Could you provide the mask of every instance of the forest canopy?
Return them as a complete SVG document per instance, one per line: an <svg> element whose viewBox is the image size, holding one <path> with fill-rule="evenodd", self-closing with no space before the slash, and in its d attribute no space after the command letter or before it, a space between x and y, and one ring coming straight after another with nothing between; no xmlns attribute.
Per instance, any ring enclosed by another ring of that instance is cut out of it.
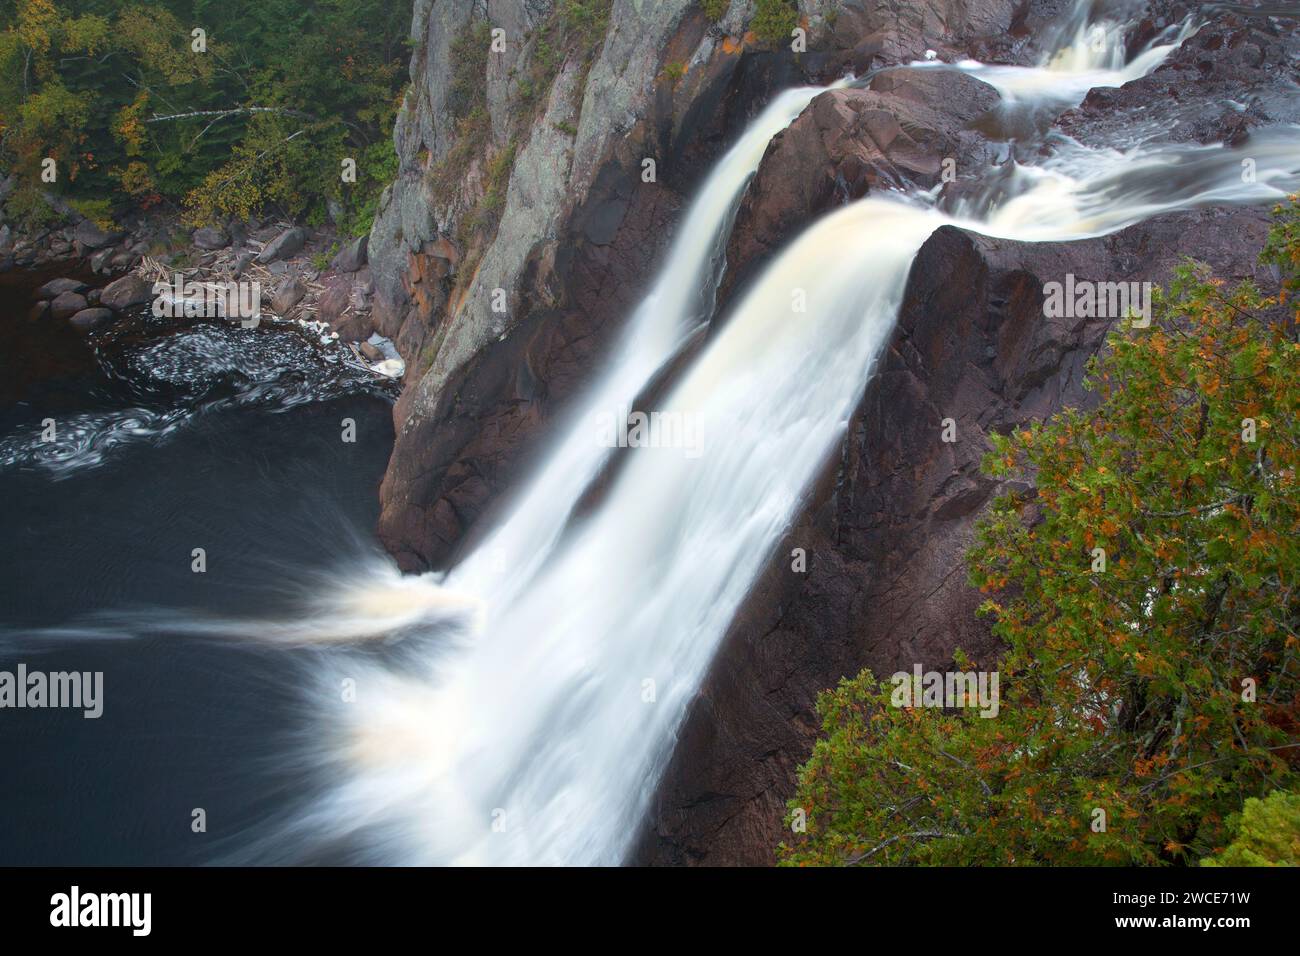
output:
<svg viewBox="0 0 1300 956"><path fill-rule="evenodd" d="M379 193L396 172L390 132L406 81L410 3L387 0L19 0L0 9L0 166L17 177L6 207L11 218L40 221L53 215L40 193L57 193L88 217L104 221L115 211L166 204L180 207L193 226L261 213L303 218L314 224L333 218L345 233L367 232ZM355 183L342 174L347 159L355 161ZM41 179L53 158L54 182Z"/></svg>

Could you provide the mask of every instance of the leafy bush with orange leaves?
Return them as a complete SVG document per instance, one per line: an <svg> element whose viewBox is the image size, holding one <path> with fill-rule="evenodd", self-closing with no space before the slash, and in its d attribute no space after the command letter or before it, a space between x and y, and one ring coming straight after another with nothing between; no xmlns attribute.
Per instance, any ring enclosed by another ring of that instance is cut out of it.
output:
<svg viewBox="0 0 1300 956"><path fill-rule="evenodd" d="M890 688L865 671L819 700L824 732L800 777L789 820L796 832L778 853L785 864L1189 864L1232 843L1231 821L1249 798L1300 788L1300 350L1295 335L1300 314L1288 298L1300 274L1300 215L1294 202L1279 213L1262 259L1282 266L1282 291L1268 297L1248 282L1231 289L1190 263L1157 299L1149 329L1120 323L1088 374L1101 400L1094 410L1070 409L1012 435L993 437L985 471L1034 489L997 498L983 518L968 557L972 584L990 595L982 608L1006 649L999 666L1001 707L991 720L973 710L891 707Z"/></svg>

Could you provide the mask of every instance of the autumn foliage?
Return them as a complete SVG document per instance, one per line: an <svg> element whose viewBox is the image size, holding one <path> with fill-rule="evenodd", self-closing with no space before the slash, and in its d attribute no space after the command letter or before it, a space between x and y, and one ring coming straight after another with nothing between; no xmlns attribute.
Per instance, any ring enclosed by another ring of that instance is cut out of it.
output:
<svg viewBox="0 0 1300 956"><path fill-rule="evenodd" d="M194 226L257 214L299 216L318 223L331 215L346 231L366 232L380 191L395 176L396 160L390 137L405 80L410 4L373 0L339 0L307 4L292 0L20 0L0 5L0 170L15 177L5 210L9 218L36 225L53 217L44 193L72 203L110 203L118 213L161 203L182 207ZM340 163L349 157L356 163L356 181L344 181ZM50 179L43 163L54 159L56 178Z"/></svg>
<svg viewBox="0 0 1300 956"><path fill-rule="evenodd" d="M1231 288L1189 263L1157 299L1150 329L1119 323L1088 375L1100 401L1090 410L1071 409L1010 435L992 435L985 470L1025 491L1005 493L984 514L968 557L971 583L989 596L982 608L1002 644L1000 710L993 720L970 710L891 707L889 688L866 671L821 696L824 735L801 774L780 856L786 864L1188 864L1225 850L1247 800L1300 789L1300 418L1300 312L1291 298L1300 274L1300 216L1294 203L1279 213L1262 260L1280 267L1282 290L1270 297L1248 283Z"/></svg>

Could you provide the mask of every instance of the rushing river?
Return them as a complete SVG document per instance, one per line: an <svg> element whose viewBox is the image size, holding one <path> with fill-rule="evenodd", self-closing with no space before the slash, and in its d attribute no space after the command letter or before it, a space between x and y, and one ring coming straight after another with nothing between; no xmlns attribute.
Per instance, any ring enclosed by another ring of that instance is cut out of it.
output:
<svg viewBox="0 0 1300 956"><path fill-rule="evenodd" d="M759 116L715 167L680 227L657 280L591 392L577 402L547 461L516 491L497 526L457 567L419 577L402 577L353 531L373 520L374 487L384 462L386 408L326 376L308 402L294 402L274 374L294 363L272 359L253 384L191 384L162 377L186 395L185 411L174 424L168 401L141 402L137 393L92 403L87 433L120 432L104 460L65 472L9 449L10 470L0 472L6 520L20 529L7 581L18 581L11 616L85 670L88 658L105 668L127 713L108 732L69 719L6 741L29 747L27 775L4 794L72 858L77 838L48 834L49 819L122 820L117 836L97 835L91 846L123 854L234 860L346 859L382 863L617 864L626 858L679 730L726 630L827 457L841 438L892 329L911 261L929 233L945 223L1026 241L1065 240L1108 233L1163 211L1212 202L1268 202L1300 182L1297 130L1280 130L1255 140L1257 178L1240 177L1240 156L1225 147L1168 145L1157 136L1101 150L1059 139L989 173L986 194L936 209L933 196L875 195L825 216L779 254L658 401L658 411L698 428L699 446L636 449L592 507L576 509L613 454L594 426L602 415L628 406L710 315L721 254L746 183L771 139L821 90L787 91ZM1087 20L1079 11L1037 68L921 64L928 69L960 69L988 81L1003 94L1003 129L1036 130L1096 85L1119 85L1157 67L1196 24L1173 25L1130 60L1124 55L1125 23ZM232 820L222 841L191 840L188 807L219 803ZM117 386L173 367L166 350L110 375ZM355 446L339 446L338 419L351 414L366 437ZM212 566L206 575L192 575L190 548L204 544ZM206 342L199 352L239 366L243 353ZM25 405L5 434L31 428L41 409ZM130 840L145 830L157 841L148 853Z"/></svg>

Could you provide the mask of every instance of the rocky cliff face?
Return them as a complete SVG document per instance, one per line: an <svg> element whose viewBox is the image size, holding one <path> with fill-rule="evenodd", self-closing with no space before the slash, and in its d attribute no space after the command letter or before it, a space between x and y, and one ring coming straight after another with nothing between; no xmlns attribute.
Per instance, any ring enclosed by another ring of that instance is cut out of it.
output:
<svg viewBox="0 0 1300 956"><path fill-rule="evenodd" d="M1082 387L1085 364L1099 349L1111 323L1098 319L1046 319L1042 286L1067 274L1163 283L1186 256L1210 264L1222 278L1251 279L1268 289L1276 280L1255 263L1269 224L1266 208L1211 207L1153 218L1108 237L1071 243L1016 243L942 227L926 242L913 264L897 327L836 457L828 463L800 521L787 536L730 635L679 741L637 858L645 863L771 864L795 770L808 753L817 730L813 707L817 693L865 666L879 674L949 665L955 647L988 664L1000 650L974 612L982 597L967 585L963 558L981 508L1003 489L979 472L989 431L1005 432L1071 404L1086 407L1091 397ZM1259 73L1262 62L1294 62L1300 39L1294 20L1282 25L1261 16L1225 16L1205 28L1156 72L1117 91L1095 92L1057 124L1082 140L1104 143L1124 122L1123 112L1161 112L1178 139L1216 142L1292 119L1293 102L1278 94L1290 80L1269 81ZM838 185L837 163L924 186L916 170L892 161L869 126L826 93L773 146L741 209L731 245L733 275L746 272L748 256L761 258L839 198L828 185L792 196L787 183L816 181L807 156ZM1252 102L1271 104L1257 112L1221 111L1219 98L1233 84ZM808 554L808 573L793 573L789 555L796 546ZM961 111L972 94L950 90L940 99ZM940 422L956 420L958 442L940 441ZM911 122L920 114L895 101L888 109ZM818 147L838 140L827 162Z"/></svg>
<svg viewBox="0 0 1300 956"><path fill-rule="evenodd" d="M728 112L725 100L742 58L738 48L728 47L690 0L613 2L605 34L586 47L577 43L546 69L540 44L564 29L561 10L548 0L477 3L420 0L413 29L422 46L412 66L413 86L396 132L402 175L387 197L371 238L380 324L423 374L408 389L397 411L398 447L383 492L382 537L408 568L444 562L494 494L517 475L528 442L555 407L592 369L616 318L626 313L667 235L692 178L691 152L723 132ZM478 150L463 150L466 125L454 123L450 77L479 23L503 29L504 53L488 53L482 105L488 129ZM490 234L472 223L493 188L503 208ZM524 79L540 74L550 88L526 91L539 101L522 110ZM659 81L667 62L687 64L687 73L675 84ZM484 182L504 155L508 180L504 185ZM457 161L464 166L450 181L432 174ZM656 162L655 181L641 181L643 159ZM712 109L691 111L695 102L709 101Z"/></svg>
<svg viewBox="0 0 1300 956"><path fill-rule="evenodd" d="M607 24L597 42L572 44L556 64L552 41L564 34L564 5L547 0L417 0L411 85L395 134L402 171L385 198L370 239L377 324L418 371L397 409L398 444L384 489L380 536L408 570L440 565L463 543L495 495L521 474L549 420L590 373L610 336L645 286L681 207L703 169L735 130L778 89L920 57L928 47L968 56L973 38L1002 37L1011 57L1030 56L1031 37L1006 38L1021 7L1012 0L939 0L917 5L858 0L804 0L800 9L810 48L804 55L763 43L746 31L755 4L736 0L715 24L693 0L611 0ZM480 112L457 117L457 72L485 39L484 24L502 30L503 52L492 52L467 80ZM655 181L644 182L644 160L655 160Z"/></svg>
<svg viewBox="0 0 1300 956"><path fill-rule="evenodd" d="M597 372L608 342L645 287L686 199L709 161L776 89L918 59L928 50L1005 62L1031 62L1066 0L803 0L809 53L772 49L747 32L754 4L735 0L715 25L692 0L613 0L601 35L555 50L564 10L551 0L416 0L412 84L396 133L402 173L387 195L370 240L377 322L415 369L395 410L398 440L382 491L381 538L408 570L442 567L484 530L499 493L525 474L569 396ZM912 267L900 322L843 442L733 628L685 727L635 858L642 863L770 863L787 797L815 732L814 696L846 674L945 664L959 645L978 660L998 652L974 611L961 560L979 510L998 489L978 472L986 435L1085 400L1081 372L1108 330L1103 320L1044 320L1042 285L1067 273L1106 279L1164 280L1184 254L1210 262L1225 276L1252 275L1267 216L1258 209L1206 209L1157 218L1101 240L1025 245L942 228L925 244ZM993 146L972 125L997 96L978 80L952 73L900 70L876 75L868 87L823 94L771 147L736 217L719 315L772 252L827 209L881 188L937 185L940 156L977 167ZM1102 142L1142 108L1188 124L1179 135L1201 143L1242 136L1294 118L1287 73L1265 64L1297 62L1295 23L1248 12L1222 14L1154 75L1117 91L1096 92L1057 123L1070 136ZM460 69L485 23L503 29L504 49L472 64L482 83L467 90ZM1154 31L1186 12L1182 5L1155 0L1143 30ZM1234 88L1256 105L1245 112L1217 108ZM791 572L788 554L797 546L809 555L807 574ZM959 442L940 442L939 422L956 419ZM655 160L655 181L642 181L645 159Z"/></svg>
<svg viewBox="0 0 1300 956"><path fill-rule="evenodd" d="M959 647L980 664L991 664L999 650L975 611L984 596L967 585L964 558L979 511L1003 489L979 472L989 431L1004 431L1090 399L1082 387L1084 365L1100 346L1110 324L1104 320L1044 320L1042 286L1072 271L1079 276L1165 280L1185 255L1209 262L1224 276L1254 277L1251 250L1262 246L1269 216L1264 210L1218 208L1157 218L1104 239L1070 243L1028 244L990 239L945 226L926 242L913 265L899 323L836 457L828 463L801 519L781 544L743 614L737 619L679 741L638 858L648 863L771 864L797 765L807 758L818 727L813 709L817 693L866 666L882 676L921 665L943 670ZM958 441L941 442L941 421L955 418ZM807 574L791 571L794 547L807 552Z"/></svg>

